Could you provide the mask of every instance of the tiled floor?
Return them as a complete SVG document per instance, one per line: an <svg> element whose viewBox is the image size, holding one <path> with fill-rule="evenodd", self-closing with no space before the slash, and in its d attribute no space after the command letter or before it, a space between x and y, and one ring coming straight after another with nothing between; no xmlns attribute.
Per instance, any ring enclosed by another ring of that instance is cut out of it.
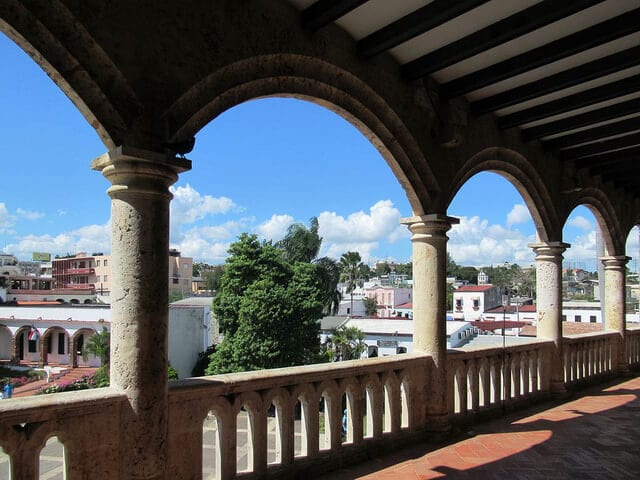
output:
<svg viewBox="0 0 640 480"><path fill-rule="evenodd" d="M548 404L483 424L474 426L457 441L444 446L419 444L390 455L373 459L366 463L320 477L324 480L423 480L436 478L473 480L498 479L544 479L615 480L640 478L640 376L625 380L619 380L606 386L586 390L564 404Z"/></svg>

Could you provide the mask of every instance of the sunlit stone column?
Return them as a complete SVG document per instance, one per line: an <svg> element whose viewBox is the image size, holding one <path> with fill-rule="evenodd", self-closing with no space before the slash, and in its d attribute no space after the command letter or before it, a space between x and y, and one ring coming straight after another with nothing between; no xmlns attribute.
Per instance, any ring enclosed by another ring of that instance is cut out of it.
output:
<svg viewBox="0 0 640 480"><path fill-rule="evenodd" d="M619 333L620 336L617 347L617 355L612 360L614 369L623 372L627 372L629 368L626 358L625 332L626 330L626 314L625 293L626 287L625 272L625 268L630 258L626 256L610 256L599 258L604 266L604 292L605 296L604 303L603 321L607 330L613 330Z"/></svg>
<svg viewBox="0 0 640 480"><path fill-rule="evenodd" d="M446 260L447 256L446 245L448 238L445 233L460 220L444 215L433 214L403 219L402 223L407 225L412 234L413 292L413 323L414 327L413 342L414 351L428 353L433 359L433 371L428 391L423 399L416 399L423 402L426 408L427 428L439 430L446 428L447 408L446 343ZM413 408L418 407L414 403Z"/></svg>
<svg viewBox="0 0 640 480"><path fill-rule="evenodd" d="M551 359L551 364L545 366L550 375L550 381L551 393L565 393L562 342L562 267L563 253L571 245L563 242L548 242L544 243L529 244L536 254L536 268L537 290L536 299L538 319L537 326L537 337L553 340L555 344L554 354Z"/></svg>
<svg viewBox="0 0 640 480"><path fill-rule="evenodd" d="M107 191L112 200L111 217L111 313L111 360L110 369L111 385L123 391L129 399L128 408L123 408L120 420L121 467L120 478L141 479L161 479L166 475L168 412L167 377L168 271L169 233L169 204L172 196L168 189L178 178L178 174L189 169L191 164L190 160L168 157L162 154L124 147L119 147L93 160L91 167L100 171L113 184Z"/></svg>

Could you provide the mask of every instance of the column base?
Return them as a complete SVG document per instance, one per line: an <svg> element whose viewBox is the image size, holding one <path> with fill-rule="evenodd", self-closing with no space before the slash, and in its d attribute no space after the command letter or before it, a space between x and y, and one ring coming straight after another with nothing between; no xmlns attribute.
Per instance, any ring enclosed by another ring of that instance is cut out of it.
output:
<svg viewBox="0 0 640 480"><path fill-rule="evenodd" d="M451 425L449 422L449 414L427 414L425 421L425 430L429 432L436 433L448 433L451 429Z"/></svg>
<svg viewBox="0 0 640 480"><path fill-rule="evenodd" d="M570 394L566 387L564 382L551 382L550 389L551 396L555 399L563 399L569 396Z"/></svg>

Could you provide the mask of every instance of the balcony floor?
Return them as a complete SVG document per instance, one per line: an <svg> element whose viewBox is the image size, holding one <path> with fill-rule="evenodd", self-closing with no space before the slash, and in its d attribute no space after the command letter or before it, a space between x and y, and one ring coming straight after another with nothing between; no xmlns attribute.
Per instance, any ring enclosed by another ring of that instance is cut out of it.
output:
<svg viewBox="0 0 640 480"><path fill-rule="evenodd" d="M564 403L550 402L491 421L471 426L460 437L445 445L420 444L320 477L324 480L349 480L358 479L383 480L400 479L404 480L442 478L451 479L542 479L546 480L576 478L581 480L602 479L640 479L640 377L618 379L605 385L584 390Z"/></svg>

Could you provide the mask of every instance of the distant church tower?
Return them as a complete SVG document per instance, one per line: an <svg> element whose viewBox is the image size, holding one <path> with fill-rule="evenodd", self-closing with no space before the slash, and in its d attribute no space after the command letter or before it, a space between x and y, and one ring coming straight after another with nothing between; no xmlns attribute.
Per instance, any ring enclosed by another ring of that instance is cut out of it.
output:
<svg viewBox="0 0 640 480"><path fill-rule="evenodd" d="M489 278L487 274L482 270L481 270L478 275L477 280L477 284L480 285L485 285L489 283Z"/></svg>

